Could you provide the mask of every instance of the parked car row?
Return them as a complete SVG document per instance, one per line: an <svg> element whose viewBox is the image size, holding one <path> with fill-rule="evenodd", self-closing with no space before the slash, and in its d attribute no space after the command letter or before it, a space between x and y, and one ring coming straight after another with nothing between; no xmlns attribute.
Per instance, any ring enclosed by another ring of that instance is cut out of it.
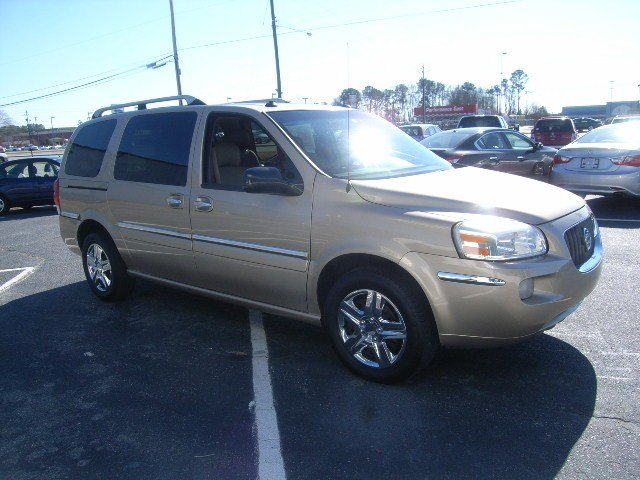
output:
<svg viewBox="0 0 640 480"><path fill-rule="evenodd" d="M10 152L27 151L52 150L62 149L66 148L67 144L60 145L59 143L55 145L47 145L41 146L33 145L19 146L15 146L11 145L7 147L0 146L0 153L4 153L6 151Z"/></svg>

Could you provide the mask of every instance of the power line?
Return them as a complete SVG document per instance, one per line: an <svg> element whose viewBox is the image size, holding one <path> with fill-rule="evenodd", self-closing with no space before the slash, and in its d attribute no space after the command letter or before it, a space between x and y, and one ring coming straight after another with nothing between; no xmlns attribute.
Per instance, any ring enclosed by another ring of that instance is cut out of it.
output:
<svg viewBox="0 0 640 480"><path fill-rule="evenodd" d="M123 72L115 74L82 84L55 92L13 102L0 105L0 107L4 107L16 105L29 102L35 100L51 97L93 85L101 83L105 83L110 80L114 80L125 75L135 71L148 68L145 64L144 66L139 66Z"/></svg>
<svg viewBox="0 0 640 480"><path fill-rule="evenodd" d="M159 56L147 57L149 58L132 63L95 74L60 83L32 90L4 96L1 96L0 99L12 98L15 97L45 90L69 84L103 75L120 70L124 68L128 68L134 66L138 66L143 63L146 65L149 61L156 59L157 62L171 57L171 55L167 53L164 57L158 59Z"/></svg>
<svg viewBox="0 0 640 480"><path fill-rule="evenodd" d="M305 32L310 31L334 28L362 24L378 22L418 16L428 15L480 8L509 4L522 2L527 0L505 0L503 1L480 4L469 5L461 7L455 7L430 11L406 14L375 18L371 19L312 27L301 30ZM266 38L271 38L272 34L265 34L248 37L214 42L192 46L180 48L179 51L183 51L241 42L251 40ZM282 32L277 35L281 36L296 33L300 33L300 31L293 31L291 32Z"/></svg>
<svg viewBox="0 0 640 480"><path fill-rule="evenodd" d="M68 44L48 50L43 50L28 56L0 63L0 66L8 65L13 63L17 63L37 57L79 45L92 42L96 40L129 30L135 29L142 26L153 23L166 20L167 15L160 17L112 31L76 42ZM204 6L178 12L176 12L176 15L181 15L187 13L217 6L234 1L235 0L226 0Z"/></svg>
<svg viewBox="0 0 640 480"><path fill-rule="evenodd" d="M461 7L456 7L420 12L416 12L405 14L382 17L379 17L371 19L348 22L307 28L306 30L317 30L326 29L363 24L399 19L403 18L421 16L458 11L481 8L522 2L527 0L506 0L502 1L488 3L469 5Z"/></svg>
<svg viewBox="0 0 640 480"><path fill-rule="evenodd" d="M307 28L306 31L310 31L334 28L393 20L410 17L429 15L495 6L524 2L526 0L504 0L502 1L448 8L408 14L396 15L356 21ZM105 82L105 81L119 77L133 71L147 67L146 65L136 67L130 70L98 79L90 82L51 93L27 99L0 105L0 107L10 106L28 102L61 94L78 89ZM272 34L266 34L236 39L227 40L192 46L180 48L178 51L185 51L202 48L266 38L270 38ZM82 80L82 79L75 80L18 94L2 97L1 98L9 98L24 94L48 89ZM296 31L279 33L280 36L298 33L300 33ZM226 1L211 6L227 3ZM84 77L84 79L93 77L94 76ZM153 22L157 20L153 20L145 23ZM168 57L164 57L158 61Z"/></svg>

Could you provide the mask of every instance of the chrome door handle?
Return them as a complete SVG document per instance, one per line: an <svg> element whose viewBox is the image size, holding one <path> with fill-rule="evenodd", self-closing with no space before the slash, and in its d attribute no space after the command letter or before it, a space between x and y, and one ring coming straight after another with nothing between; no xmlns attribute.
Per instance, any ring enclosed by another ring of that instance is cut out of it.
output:
<svg viewBox="0 0 640 480"><path fill-rule="evenodd" d="M208 212L212 211L213 207L213 201L210 197L206 196L196 196L194 203L195 210L201 212Z"/></svg>
<svg viewBox="0 0 640 480"><path fill-rule="evenodd" d="M493 161L495 160L498 160L498 157L491 157L488 159Z"/></svg>
<svg viewBox="0 0 640 480"><path fill-rule="evenodd" d="M171 194L166 200L169 207L172 208L178 209L183 208L183 195L181 194Z"/></svg>
<svg viewBox="0 0 640 480"><path fill-rule="evenodd" d="M525 157L523 156L517 156L516 158L521 161L525 159Z"/></svg>

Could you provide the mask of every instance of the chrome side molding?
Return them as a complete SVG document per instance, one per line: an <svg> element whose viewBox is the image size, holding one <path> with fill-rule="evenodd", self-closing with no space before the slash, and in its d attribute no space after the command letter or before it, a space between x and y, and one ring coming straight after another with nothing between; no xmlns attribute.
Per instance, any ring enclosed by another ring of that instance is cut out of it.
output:
<svg viewBox="0 0 640 480"><path fill-rule="evenodd" d="M308 256L306 252L292 250L274 247L251 243L237 241L195 234L192 237L194 241L199 241L214 244L239 248L267 253L275 254L307 260Z"/></svg>
<svg viewBox="0 0 640 480"><path fill-rule="evenodd" d="M191 240L191 235L171 230L164 229L143 225L135 224L127 222L118 222L117 225L118 227L127 229L134 230L162 235L167 236L186 239Z"/></svg>
<svg viewBox="0 0 640 480"><path fill-rule="evenodd" d="M458 283L472 284L490 286L501 286L507 284L504 280L488 277L464 274L445 272L438 272L437 275L440 280Z"/></svg>

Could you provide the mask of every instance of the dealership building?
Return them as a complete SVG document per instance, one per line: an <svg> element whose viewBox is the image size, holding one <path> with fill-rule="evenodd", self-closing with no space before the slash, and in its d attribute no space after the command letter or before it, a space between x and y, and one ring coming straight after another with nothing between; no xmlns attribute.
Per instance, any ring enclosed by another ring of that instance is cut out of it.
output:
<svg viewBox="0 0 640 480"><path fill-rule="evenodd" d="M573 117L588 117L602 119L624 115L631 115L640 114L640 101L620 101L618 102L608 102L603 105L571 106L562 107L562 115Z"/></svg>

